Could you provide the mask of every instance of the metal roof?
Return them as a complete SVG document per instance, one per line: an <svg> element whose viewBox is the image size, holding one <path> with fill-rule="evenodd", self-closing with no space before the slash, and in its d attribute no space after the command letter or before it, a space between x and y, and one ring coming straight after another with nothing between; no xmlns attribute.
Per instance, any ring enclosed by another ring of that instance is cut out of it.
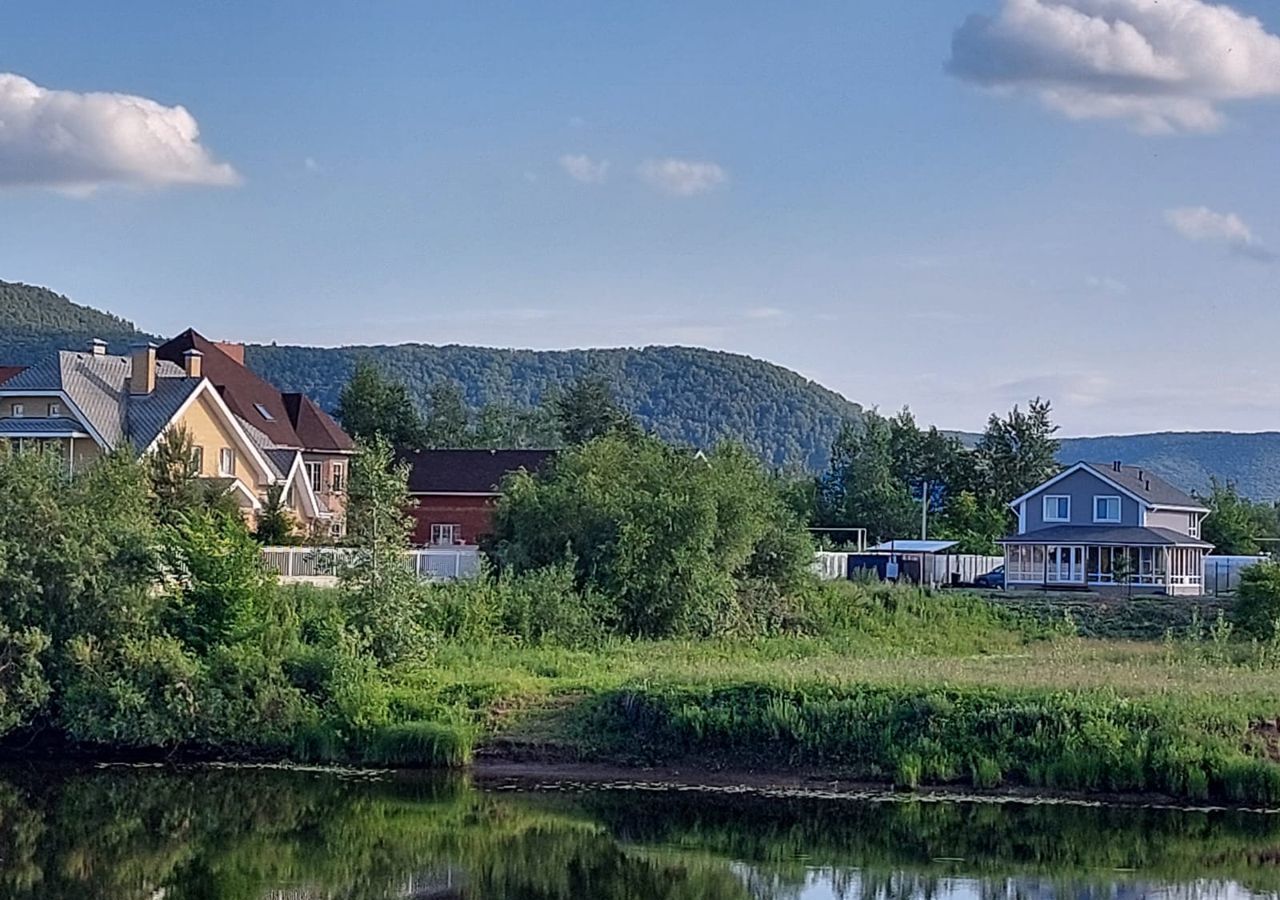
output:
<svg viewBox="0 0 1280 900"><path fill-rule="evenodd" d="M918 553L931 554L944 552L956 547L959 541L930 540L893 540L881 543L869 549L873 552Z"/></svg>
<svg viewBox="0 0 1280 900"><path fill-rule="evenodd" d="M87 436L83 426L76 420L64 417L38 418L19 417L17 418L0 418L0 437L73 436Z"/></svg>
<svg viewBox="0 0 1280 900"><path fill-rule="evenodd" d="M1111 546L1178 546L1211 549L1213 545L1167 528L1149 527L1083 525L1061 525L1003 538L999 544L1037 544Z"/></svg>
<svg viewBox="0 0 1280 900"><path fill-rule="evenodd" d="M1148 503L1158 506L1176 506L1203 509L1203 503L1156 475L1149 469L1143 467L1128 465L1120 465L1118 472L1114 464L1086 463L1086 465L1096 473L1144 499Z"/></svg>

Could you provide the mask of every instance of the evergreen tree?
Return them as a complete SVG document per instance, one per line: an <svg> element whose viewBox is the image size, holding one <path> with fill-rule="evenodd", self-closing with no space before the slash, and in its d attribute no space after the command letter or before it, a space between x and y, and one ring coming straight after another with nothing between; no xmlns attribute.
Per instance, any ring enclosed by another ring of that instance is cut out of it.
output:
<svg viewBox="0 0 1280 900"><path fill-rule="evenodd" d="M266 501L258 518L254 537L262 544L268 546L281 546L295 543L295 524L293 516L285 504L282 486L278 484L268 487Z"/></svg>
<svg viewBox="0 0 1280 900"><path fill-rule="evenodd" d="M380 437L385 439L395 448L417 449L425 445L426 439L424 424L404 385L388 379L371 361L362 360L357 365L350 379L342 391L336 413L348 433L358 440L370 442Z"/></svg>
<svg viewBox="0 0 1280 900"><path fill-rule="evenodd" d="M423 425L423 446L427 448L464 448L474 445L474 435L470 427L470 413L462 390L454 381L442 381L433 385L429 391L428 412Z"/></svg>
<svg viewBox="0 0 1280 900"><path fill-rule="evenodd" d="M553 398L550 407L557 422L564 442L570 445L579 445L613 432L635 433L639 430L631 417L616 401L613 391L608 382L598 376L586 376L576 380L564 391Z"/></svg>
<svg viewBox="0 0 1280 900"><path fill-rule="evenodd" d="M872 540L885 540L913 534L918 531L918 508L912 499L909 486L895 471L893 452L893 428L888 420L871 410L865 416L861 425L846 424L833 446L831 467L821 480L819 488L822 524L831 527L862 527Z"/></svg>
<svg viewBox="0 0 1280 900"><path fill-rule="evenodd" d="M146 461L153 503L160 522L171 522L203 504L205 494L199 483L199 461L191 433L185 427L175 427L167 431Z"/></svg>

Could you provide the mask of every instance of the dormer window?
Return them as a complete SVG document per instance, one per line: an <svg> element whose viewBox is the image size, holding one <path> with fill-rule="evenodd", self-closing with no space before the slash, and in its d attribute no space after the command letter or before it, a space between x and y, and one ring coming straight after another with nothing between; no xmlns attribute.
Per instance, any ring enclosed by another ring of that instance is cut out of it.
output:
<svg viewBox="0 0 1280 900"><path fill-rule="evenodd" d="M1043 502L1043 521L1064 523L1070 521L1070 495L1046 495Z"/></svg>
<svg viewBox="0 0 1280 900"><path fill-rule="evenodd" d="M1121 498L1117 496L1094 496L1094 522L1101 524L1119 524L1121 520Z"/></svg>
<svg viewBox="0 0 1280 900"><path fill-rule="evenodd" d="M271 422L275 421L275 417L270 412L262 403L254 403L255 408L264 420Z"/></svg>

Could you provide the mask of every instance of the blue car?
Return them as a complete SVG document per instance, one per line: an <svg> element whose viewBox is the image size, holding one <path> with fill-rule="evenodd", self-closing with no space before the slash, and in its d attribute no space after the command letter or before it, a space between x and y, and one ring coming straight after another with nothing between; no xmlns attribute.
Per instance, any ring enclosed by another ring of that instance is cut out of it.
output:
<svg viewBox="0 0 1280 900"><path fill-rule="evenodd" d="M1002 565L993 570L977 577L974 582L975 587L989 589L1003 589L1005 585L1005 573L1004 566Z"/></svg>

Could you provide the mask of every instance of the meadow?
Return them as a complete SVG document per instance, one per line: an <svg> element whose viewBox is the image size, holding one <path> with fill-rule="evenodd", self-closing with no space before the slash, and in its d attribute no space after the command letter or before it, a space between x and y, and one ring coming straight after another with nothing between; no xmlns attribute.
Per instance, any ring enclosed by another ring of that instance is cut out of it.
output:
<svg viewBox="0 0 1280 900"><path fill-rule="evenodd" d="M1280 715L1280 647L1238 639L1225 612L1207 622L1191 607L1181 626L1150 640L1087 638L1066 607L1056 616L1044 604L1029 614L970 594L926 593L908 588L843 584L824 587L819 634L719 640L604 641L591 646L531 645L508 639L443 641L425 659L401 666L391 674L390 705L394 717L452 728L481 755L530 759L804 772L893 783L901 787L956 784L984 788L1023 786L1061 791L1156 793L1185 799L1280 803L1280 767L1276 763Z"/></svg>

